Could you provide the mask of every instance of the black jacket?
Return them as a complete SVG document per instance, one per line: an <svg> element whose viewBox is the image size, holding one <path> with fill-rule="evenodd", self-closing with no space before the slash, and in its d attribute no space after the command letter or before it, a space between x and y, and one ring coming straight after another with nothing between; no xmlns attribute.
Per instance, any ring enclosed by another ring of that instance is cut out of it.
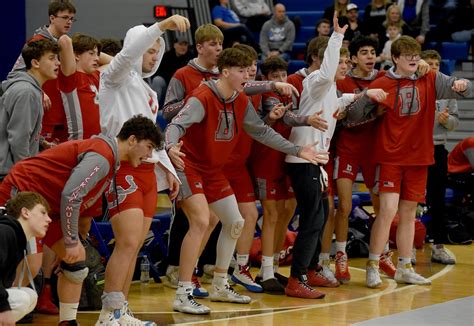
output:
<svg viewBox="0 0 474 326"><path fill-rule="evenodd" d="M14 281L16 273L16 269L18 265L23 258L27 242L25 234L20 223L15 219L5 215L0 217L0 312L11 310L8 300L8 294L6 289L11 287Z"/></svg>

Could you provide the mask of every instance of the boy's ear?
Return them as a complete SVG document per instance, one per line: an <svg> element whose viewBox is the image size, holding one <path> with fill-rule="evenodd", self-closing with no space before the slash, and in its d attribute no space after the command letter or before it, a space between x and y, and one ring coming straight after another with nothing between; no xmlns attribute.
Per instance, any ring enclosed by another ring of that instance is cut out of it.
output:
<svg viewBox="0 0 474 326"><path fill-rule="evenodd" d="M37 59L32 59L31 62L31 67L37 69L39 69L40 65L39 60Z"/></svg>
<svg viewBox="0 0 474 326"><path fill-rule="evenodd" d="M20 217L28 218L29 217L28 214L29 216L29 211L26 207L22 207L20 213Z"/></svg>
<svg viewBox="0 0 474 326"><path fill-rule="evenodd" d="M130 135L128 138L128 144L131 145L135 145L138 141L136 136L134 135Z"/></svg>
<svg viewBox="0 0 474 326"><path fill-rule="evenodd" d="M228 68L224 68L222 71L221 75L226 78L229 76L229 72Z"/></svg>

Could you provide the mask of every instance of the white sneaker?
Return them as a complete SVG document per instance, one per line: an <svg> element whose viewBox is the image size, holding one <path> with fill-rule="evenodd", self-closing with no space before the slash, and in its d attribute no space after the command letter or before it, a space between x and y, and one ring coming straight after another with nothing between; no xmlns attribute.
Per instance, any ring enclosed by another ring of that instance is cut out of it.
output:
<svg viewBox="0 0 474 326"><path fill-rule="evenodd" d="M119 309L113 310L106 310L102 309L100 313L99 318L95 325L96 326L120 326L120 321L119 323L122 313L123 312Z"/></svg>
<svg viewBox="0 0 474 326"><path fill-rule="evenodd" d="M130 308L129 307L128 302L125 302L122 311L119 324L122 326L156 326L158 325L154 322L150 321L142 321L134 317L132 312Z"/></svg>
<svg viewBox="0 0 474 326"><path fill-rule="evenodd" d="M372 288L377 288L381 286L382 282L381 277L380 279L379 266L378 261L373 260L369 260L367 263L366 268L366 283L367 287Z"/></svg>
<svg viewBox="0 0 474 326"><path fill-rule="evenodd" d="M397 283L403 283L421 285L430 285L432 281L420 275L415 272L411 264L406 264L405 267L398 267L396 271L395 276L394 278Z"/></svg>
<svg viewBox="0 0 474 326"><path fill-rule="evenodd" d="M202 314L210 314L210 308L195 301L193 295L187 294L177 294L174 301L173 306L173 310L176 311L191 314L201 315Z"/></svg>
<svg viewBox="0 0 474 326"><path fill-rule="evenodd" d="M321 265L322 269L319 273L332 282L336 281L337 283L338 281L336 279L334 274L330 267L330 261L328 260L323 260Z"/></svg>
<svg viewBox="0 0 474 326"><path fill-rule="evenodd" d="M234 270L233 274L231 278L234 283L239 284L245 287L248 291L252 292L259 293L263 292L262 286L261 286L255 282L249 270L249 266L247 265L242 266L238 265Z"/></svg>
<svg viewBox="0 0 474 326"><path fill-rule="evenodd" d="M455 264L456 262L455 258L450 254L442 244L437 244L439 245L434 245L433 244L431 253L432 253L431 257L431 261L433 262L450 265Z"/></svg>
<svg viewBox="0 0 474 326"><path fill-rule="evenodd" d="M175 266L169 265L166 271L166 273L164 285L168 287L176 289L178 287L179 271L179 266Z"/></svg>
<svg viewBox="0 0 474 326"><path fill-rule="evenodd" d="M227 283L226 283L224 287L220 287L213 285L212 290L209 297L211 301L223 302L236 303L247 304L251 302L251 298L247 296L238 293L234 291L232 287Z"/></svg>

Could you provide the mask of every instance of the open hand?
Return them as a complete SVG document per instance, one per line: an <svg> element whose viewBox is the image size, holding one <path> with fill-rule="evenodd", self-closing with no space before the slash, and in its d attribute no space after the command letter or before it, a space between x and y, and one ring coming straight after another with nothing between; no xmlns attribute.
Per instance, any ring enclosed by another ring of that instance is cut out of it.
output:
<svg viewBox="0 0 474 326"><path fill-rule="evenodd" d="M347 24L342 27L342 29L339 25L338 20L338 14L335 10L333 20L334 32L342 34L344 34L348 27L348 25Z"/></svg>
<svg viewBox="0 0 474 326"><path fill-rule="evenodd" d="M317 151L313 148L318 144L317 140L316 142L312 144L308 144L302 147L302 148L298 154L298 157L302 158L312 163L313 164L325 164L328 162L329 158L329 153L325 151Z"/></svg>
<svg viewBox="0 0 474 326"><path fill-rule="evenodd" d="M182 158L186 156L185 154L181 152L181 148L183 144L183 141L180 141L178 144L174 145L168 149L168 155L170 159L176 168L176 169L180 170L184 170L185 164Z"/></svg>
<svg viewBox="0 0 474 326"><path fill-rule="evenodd" d="M288 83L280 82L275 82L275 89L280 95L288 97L291 97L293 93L296 97L299 97L299 93L297 89L292 85Z"/></svg>
<svg viewBox="0 0 474 326"><path fill-rule="evenodd" d="M312 126L312 127L324 132L325 131L328 129L328 124L326 120L321 117L321 115L323 112L323 110L320 110L309 117L308 122L308 124Z"/></svg>

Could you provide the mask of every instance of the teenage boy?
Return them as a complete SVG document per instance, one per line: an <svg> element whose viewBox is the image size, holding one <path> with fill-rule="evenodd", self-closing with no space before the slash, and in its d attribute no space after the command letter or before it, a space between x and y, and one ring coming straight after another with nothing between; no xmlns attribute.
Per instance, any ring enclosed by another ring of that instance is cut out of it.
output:
<svg viewBox="0 0 474 326"><path fill-rule="evenodd" d="M335 146L336 152L333 175L335 182L339 201L335 216L329 216L325 227L320 258L320 262L328 271L329 265L329 255L333 232L337 233L336 238L335 278L341 283L349 283L350 275L346 248L348 228L348 218L352 208L352 186L360 169L366 185L371 192L371 197L376 216L378 212L378 198L372 194L375 181L375 164L370 159L373 148L373 134L374 122L351 128L341 128L336 139ZM376 58L377 41L367 36L359 36L354 38L349 47L350 55L354 68L348 72L344 79L337 81L337 87L340 92L358 94L363 92L373 80L385 74L374 69ZM395 267L392 263L388 254L381 258L380 262L382 270L392 277L395 272Z"/></svg>
<svg viewBox="0 0 474 326"><path fill-rule="evenodd" d="M0 325L13 325L23 317L34 309L37 301L37 294L34 290L27 287L12 287L16 272L16 268L25 256L27 241L31 238L36 237L40 238L44 237L48 228L51 219L48 215L49 206L45 199L37 193L29 192L21 192L9 200L6 206L6 215L0 217ZM30 272L27 264L26 266L28 278L30 278Z"/></svg>
<svg viewBox="0 0 474 326"><path fill-rule="evenodd" d="M324 297L324 294L313 289L310 285L320 283L311 280L315 278L318 261L317 247L325 221L325 213L323 207L322 192L327 185L324 181L327 177L321 167L310 164L304 159L287 156L286 159L288 172L293 186L300 211L300 221L299 230L294 247L290 278L284 292L289 296L314 299ZM328 122L328 130L322 132L305 127L293 128L289 139L299 144L318 141L318 150L327 152L335 127L338 110L342 109L354 101L358 96L351 94L345 94L338 100L335 80L344 78L347 68L349 58L347 49L341 47L343 37L348 25L341 28L338 23L337 14L334 14L334 31L326 48L319 51L319 57L322 63L320 69L313 72L303 80L303 92L300 100L299 113L303 115L323 111L322 118ZM327 163L328 159L327 154L323 164Z"/></svg>
<svg viewBox="0 0 474 326"><path fill-rule="evenodd" d="M105 283L102 310L96 325L109 325L142 323L131 314L126 300L130 287L137 255L151 224L157 201L157 191L163 190L169 187L171 199L176 196L179 183L173 174L174 170L165 151L153 151L153 156L138 167L123 161L116 177L116 192L109 193L109 214L116 241L116 245L106 267ZM144 80L156 73L166 47L161 35L167 30L186 31L190 26L187 18L178 15L174 15L147 28L142 25L131 28L126 35L123 48L101 74L99 92L100 123L102 132L113 137L118 134L120 127L127 119L136 114L141 114L156 122L158 103L157 95ZM131 262L123 269L123 261Z"/></svg>
<svg viewBox="0 0 474 326"><path fill-rule="evenodd" d="M44 241L60 257L62 273L58 277L58 292L60 304L60 325L76 325L76 317L83 280L87 275L88 270L84 264L85 252L78 235L78 220L80 216L90 216L88 212L94 212L102 203L99 199L114 177L120 161L126 161L134 167L139 166L143 160L149 158L153 149L161 145L161 135L153 121L138 115L125 123L115 139L103 135L86 140L66 142L30 158L17 163L11 170L0 186L0 203L3 204L18 191L30 190L42 194L51 206L51 214L53 221Z"/></svg>
<svg viewBox="0 0 474 326"><path fill-rule="evenodd" d="M58 42L61 48L60 56L61 58L61 64L58 79L58 83L62 98L67 121L69 140L74 140L87 139L100 133L99 105L98 100L99 78L100 72L113 58L100 52L101 48L101 43L93 37L83 34L75 33L72 39L66 35L61 36Z"/></svg>
<svg viewBox="0 0 474 326"><path fill-rule="evenodd" d="M46 81L56 79L59 68L58 54L59 48L55 42L47 39L27 42L21 53L26 65L26 71L20 71L11 78L2 83L3 94L0 105L0 180L4 178L15 163L23 159L36 155L39 151L39 143L44 111L42 103L43 95L41 87Z"/></svg>
<svg viewBox="0 0 474 326"><path fill-rule="evenodd" d="M435 99L460 98L470 95L472 86L469 81L447 76L439 72L430 71L421 78L416 74L420 58L421 48L416 40L407 36L402 36L392 43L391 53L394 66L384 76L372 82L369 88L380 87L389 93L385 100L377 100L379 106L383 106L386 110L378 125L373 157L378 165L376 186L380 199L380 211L372 227L366 281L368 287L373 288L381 286L382 282L379 275L378 262L383 249L387 241L391 223L397 211L400 217L397 233L397 245L399 252L397 269L394 277L397 282L425 285L431 284L430 280L423 277L415 272L411 264L411 259L414 235L414 221L418 201L424 203L428 166L434 163L433 131L435 112Z"/></svg>
<svg viewBox="0 0 474 326"><path fill-rule="evenodd" d="M41 133L45 138L45 142L43 142L43 146L47 148L51 145L48 142L63 142L67 140L67 125L60 93L58 87L57 80L45 82L42 88L45 94L44 99L45 114L43 118L43 125ZM48 7L49 25L45 25L37 29L34 33L33 40L48 39L55 42L63 35L69 33L75 20L76 10L74 4L67 0L52 0ZM25 65L24 58L20 56L8 76L9 80L19 71L25 71Z"/></svg>
<svg viewBox="0 0 474 326"><path fill-rule="evenodd" d="M446 236L445 203L445 193L447 184L448 164L448 152L445 147L448 131L452 131L456 129L459 124L459 119L457 103L455 99L436 100L436 108L434 124L434 154L435 164L428 167L427 191L426 198L430 213L431 218L431 235L433 239L431 261L445 264L455 264L455 259L443 246ZM421 53L421 58L425 60L430 66L433 71L440 72L441 57L437 51L433 50L426 50Z"/></svg>
<svg viewBox="0 0 474 326"><path fill-rule="evenodd" d="M219 301L241 303L249 303L252 298L236 293L227 283L227 270L244 223L239 211L232 189L222 172L222 168L227 161L238 140L238 132L247 132L251 137L294 156L305 157L314 164L318 162L324 154L315 152L312 148L312 144L298 148L277 134L260 120L246 95L241 92L248 80L248 67L252 64L251 59L238 49L230 48L222 52L218 60L218 66L221 76L217 81L204 82L187 101L184 108L173 120L166 130L167 148L171 158L179 171L180 180L185 183L180 192L181 205L189 220L190 228L183 241L180 259L180 278L173 308L178 311L196 314L210 313L210 309L195 302L191 294L192 264L183 262L195 262L198 256L200 245L209 220L209 207L213 210L222 222L222 229L218 243L216 265L210 297L212 301ZM203 152L202 139L209 141Z"/></svg>

